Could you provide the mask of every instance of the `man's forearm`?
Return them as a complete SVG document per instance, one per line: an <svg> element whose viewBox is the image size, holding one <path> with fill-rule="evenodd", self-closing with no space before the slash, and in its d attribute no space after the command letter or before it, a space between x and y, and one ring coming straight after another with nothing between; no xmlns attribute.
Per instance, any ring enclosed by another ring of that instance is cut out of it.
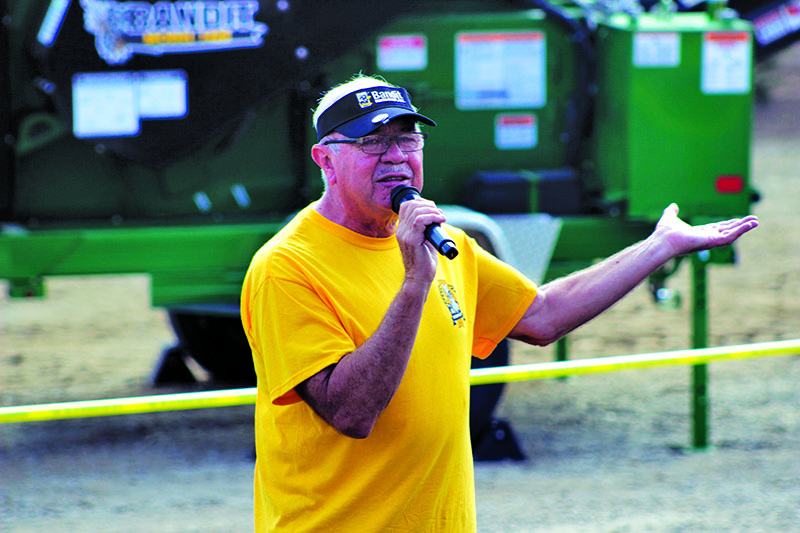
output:
<svg viewBox="0 0 800 533"><path fill-rule="evenodd" d="M651 237L631 246L597 264L560 281L557 291L547 291L555 294L554 318L564 324L562 336L605 311L626 295L672 257Z"/></svg>
<svg viewBox="0 0 800 533"><path fill-rule="evenodd" d="M541 287L534 302L509 336L535 345L548 345L602 313L627 294L658 268L671 258L669 250L659 243L656 237L651 235L648 239L635 244L592 266L551 282Z"/></svg>

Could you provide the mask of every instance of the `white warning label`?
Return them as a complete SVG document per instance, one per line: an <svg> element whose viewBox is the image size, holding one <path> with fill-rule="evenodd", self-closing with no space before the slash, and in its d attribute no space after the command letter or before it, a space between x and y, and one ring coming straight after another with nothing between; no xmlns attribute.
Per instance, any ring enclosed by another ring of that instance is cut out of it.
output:
<svg viewBox="0 0 800 533"><path fill-rule="evenodd" d="M752 52L750 32L710 32L703 35L701 86L702 92L708 94L745 94L751 91L751 58Z"/></svg>
<svg viewBox="0 0 800 533"><path fill-rule="evenodd" d="M427 66L428 57L427 50L427 38L423 35L388 35L379 37L377 45L377 64L380 69L386 71L400 71L404 70L413 71L424 70Z"/></svg>
<svg viewBox="0 0 800 533"><path fill-rule="evenodd" d="M517 150L534 148L538 143L538 130L536 116L532 114L499 114L495 120L495 143L497 148L501 150Z"/></svg>
<svg viewBox="0 0 800 533"><path fill-rule="evenodd" d="M545 37L543 32L524 31L520 32L477 32L457 34L455 55L456 73L456 105L459 109L538 108L546 105L546 58Z"/></svg>
<svg viewBox="0 0 800 533"><path fill-rule="evenodd" d="M671 67L677 67L680 63L680 34L673 32L644 32L635 34L633 45L633 62L636 67L644 68Z"/></svg>

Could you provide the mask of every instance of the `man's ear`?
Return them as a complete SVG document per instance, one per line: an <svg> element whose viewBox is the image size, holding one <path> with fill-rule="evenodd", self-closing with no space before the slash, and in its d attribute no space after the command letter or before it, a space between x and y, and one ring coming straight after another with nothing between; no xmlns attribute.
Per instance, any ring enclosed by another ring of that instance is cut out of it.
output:
<svg viewBox="0 0 800 533"><path fill-rule="evenodd" d="M336 182L336 176L332 159L331 149L325 145L319 144L312 145L311 153L312 157L315 162L324 172L327 181L329 185Z"/></svg>

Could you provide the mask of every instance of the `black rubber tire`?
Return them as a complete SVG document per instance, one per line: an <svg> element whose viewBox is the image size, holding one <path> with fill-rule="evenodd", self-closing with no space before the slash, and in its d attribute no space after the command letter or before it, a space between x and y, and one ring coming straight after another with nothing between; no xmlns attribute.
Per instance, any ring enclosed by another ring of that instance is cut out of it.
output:
<svg viewBox="0 0 800 533"><path fill-rule="evenodd" d="M243 387L256 385L256 380L250 348L239 317L235 315L216 315L178 311L168 311L169 319L183 349L200 365L211 374L214 381Z"/></svg>

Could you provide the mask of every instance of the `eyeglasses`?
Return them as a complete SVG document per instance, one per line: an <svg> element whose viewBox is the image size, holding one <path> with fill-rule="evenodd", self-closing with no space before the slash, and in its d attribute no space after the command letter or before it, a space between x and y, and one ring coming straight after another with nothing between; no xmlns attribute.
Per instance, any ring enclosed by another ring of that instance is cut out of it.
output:
<svg viewBox="0 0 800 533"><path fill-rule="evenodd" d="M383 136L377 135L367 136L356 139L336 139L325 141L323 145L334 144L354 144L359 145L360 149L366 154L375 155L381 155L387 152L392 142L395 141L402 152L412 152L421 150L424 146L425 140L428 134L419 132L413 132L411 133L405 133L393 136Z"/></svg>

